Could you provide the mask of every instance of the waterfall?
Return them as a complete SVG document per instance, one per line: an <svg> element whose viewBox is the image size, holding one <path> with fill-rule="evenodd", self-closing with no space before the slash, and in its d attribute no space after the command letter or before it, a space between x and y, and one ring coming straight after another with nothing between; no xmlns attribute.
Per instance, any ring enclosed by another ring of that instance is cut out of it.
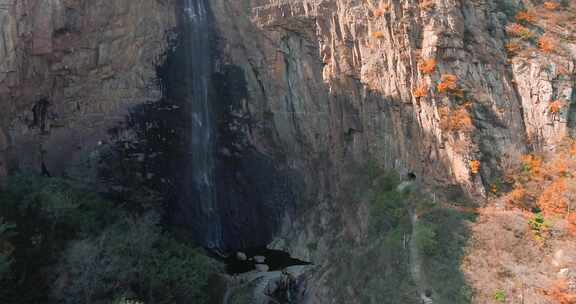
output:
<svg viewBox="0 0 576 304"><path fill-rule="evenodd" d="M213 111L209 96L210 90L210 79L212 72L211 39L212 33L206 0L184 0L182 21L184 26L182 39L186 53L186 62L183 67L190 80L187 85L185 94L191 115L190 132L190 139L187 160L190 162L187 167L190 186L192 195L187 195L186 199L190 201L184 203L193 205L194 215L191 221L204 246L211 248L221 248L221 225L218 210L216 206L217 198L215 187L215 126L213 116Z"/></svg>
<svg viewBox="0 0 576 304"><path fill-rule="evenodd" d="M216 44L214 22L209 0L178 0L178 32L164 64L158 69L163 85L164 103L171 109L168 116L163 112L154 114L152 120L161 117L160 123L174 140L172 146L158 147L167 151L165 164L153 164L164 175L159 179L162 193L166 198L168 218L172 223L187 230L198 244L215 252L224 252L241 248L259 247L267 245L272 239L285 216L288 206L293 206L294 198L291 186L292 175L278 170L276 160L258 151L247 136L244 127L252 123L252 117L235 115L243 111L243 101L248 99L248 83L242 68L231 64L215 65L220 54Z"/></svg>

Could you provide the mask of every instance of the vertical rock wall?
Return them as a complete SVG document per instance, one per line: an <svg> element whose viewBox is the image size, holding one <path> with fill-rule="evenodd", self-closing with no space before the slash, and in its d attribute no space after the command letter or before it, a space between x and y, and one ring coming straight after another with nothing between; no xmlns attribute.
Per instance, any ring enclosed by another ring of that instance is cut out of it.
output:
<svg viewBox="0 0 576 304"><path fill-rule="evenodd" d="M124 118L125 110L132 105L158 99L161 95L156 79L156 66L161 63L168 41L168 34L175 24L174 9L170 1L155 1L149 0L91 1L49 0L44 1L14 0L1 0L0 5L0 106L2 110L0 121L0 155L12 160L20 166L38 169L43 158L48 169L58 173L82 151L88 151L96 142L105 140L107 128ZM43 114L33 110L43 97L48 101L42 110Z"/></svg>
<svg viewBox="0 0 576 304"><path fill-rule="evenodd" d="M247 107L265 123L260 130L296 162L328 157L335 163L352 159L361 161L374 157L390 167L399 166L437 183L453 183L461 185L472 195L482 195L484 187L492 182L509 159L517 159L529 150L549 150L570 132L567 127L574 84L574 42L564 37L562 50L554 54L542 54L535 46L522 56L510 58L505 49L509 39L505 29L514 17L505 15L506 9L519 10L535 6L529 1L434 1L426 8L417 1L349 1L327 0L293 1L215 1L213 5L222 37L221 45L228 57L222 60L242 66L249 80L250 99ZM472 130L449 130L443 124L447 108L450 114L465 107L473 123ZM455 75L464 94L461 98L440 93L436 88L444 74ZM437 69L429 75L419 70L419 64L426 59L437 60ZM568 104L557 116L549 112L550 101L564 99ZM427 97L415 98L414 90L421 86L428 87ZM469 163L474 160L481 161L480 173L475 175ZM538 25L543 32L549 30L544 23Z"/></svg>
<svg viewBox="0 0 576 304"><path fill-rule="evenodd" d="M471 197L481 201L490 185L523 154L534 152L553 152L558 144L571 133L575 80L575 38L570 16L563 30L546 18L540 2L512 0L439 1L281 0L247 0L233 1L215 0L212 4L221 38L222 63L241 66L246 76L249 95L244 111L260 122L250 132L253 139L264 150L286 156L286 164L302 173L306 186L302 197L310 204L298 218L287 220L284 245L306 259L310 257L306 245L327 237L336 229L355 231L362 225L347 217L367 221L367 216L343 214L342 209L348 202L340 201L343 176L347 175L347 164L375 159L390 168L413 173L426 184L440 186L456 185ZM506 30L517 12L535 8L539 20L529 26L537 36L527 42L520 42L521 51L512 57L507 46L513 39ZM546 33L561 42L553 52L545 53L538 49L538 38ZM454 75L459 89L451 94L440 93L437 87L444 75ZM427 74L420 69L423 60L433 59L438 63L433 73ZM316 277L319 289L330 272L328 267ZM551 111L551 102L561 99L564 104L556 114ZM574 14L573 3L565 0L566 14ZM415 93L419 87L426 87L425 96L418 98ZM318 297L314 303L330 302L330 298ZM463 121L471 123L463 128L457 125ZM334 222L339 217L345 221Z"/></svg>

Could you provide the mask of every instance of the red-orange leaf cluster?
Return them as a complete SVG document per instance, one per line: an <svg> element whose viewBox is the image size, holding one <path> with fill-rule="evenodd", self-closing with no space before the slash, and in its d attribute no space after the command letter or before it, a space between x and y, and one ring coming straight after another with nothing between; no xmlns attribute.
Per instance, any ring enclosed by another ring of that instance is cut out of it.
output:
<svg viewBox="0 0 576 304"><path fill-rule="evenodd" d="M379 31L374 31L376 32L372 32L372 37L376 39L383 39L385 36L383 32Z"/></svg>
<svg viewBox="0 0 576 304"><path fill-rule="evenodd" d="M478 174L480 170L481 166L481 164L479 160L471 160L469 163L470 168L470 172L474 175Z"/></svg>
<svg viewBox="0 0 576 304"><path fill-rule="evenodd" d="M527 28L521 25L516 23L512 23L506 27L506 31L509 35L522 38L523 39L528 39L532 38L535 34Z"/></svg>
<svg viewBox="0 0 576 304"><path fill-rule="evenodd" d="M416 98L422 98L427 96L429 88L426 84L422 84L413 90L413 96Z"/></svg>
<svg viewBox="0 0 576 304"><path fill-rule="evenodd" d="M464 92L460 89L459 88L457 82L457 77L454 75L448 74L444 74L441 78L441 82L438 84L437 89L439 93L445 93L460 97L464 97Z"/></svg>
<svg viewBox="0 0 576 304"><path fill-rule="evenodd" d="M439 111L441 122L441 129L449 131L454 131L471 132L474 128L473 121L465 107L461 107L451 113L450 112L447 107L442 107Z"/></svg>
<svg viewBox="0 0 576 304"><path fill-rule="evenodd" d="M534 23L536 20L536 16L534 13L527 11L521 11L523 12L518 12L515 18L517 22L532 23Z"/></svg>
<svg viewBox="0 0 576 304"><path fill-rule="evenodd" d="M564 214L566 212L568 204L565 194L567 190L567 186L564 178L560 178L555 181L545 188L538 200L538 205L542 211L546 216L556 216Z"/></svg>
<svg viewBox="0 0 576 304"><path fill-rule="evenodd" d="M538 43L539 49L545 53L551 53L557 50L559 44L557 40L551 37L546 36L542 36L538 41Z"/></svg>
<svg viewBox="0 0 576 304"><path fill-rule="evenodd" d="M547 1L542 5L548 10L557 10L560 6L560 4L556 2L551 1Z"/></svg>
<svg viewBox="0 0 576 304"><path fill-rule="evenodd" d="M549 107L549 111L554 114L555 114L559 113L564 106L564 102L560 100L556 100L556 101L551 102Z"/></svg>
<svg viewBox="0 0 576 304"><path fill-rule="evenodd" d="M437 63L435 59L425 59L427 60L423 60L420 64L420 71L424 74L432 74L436 69Z"/></svg>
<svg viewBox="0 0 576 304"><path fill-rule="evenodd" d="M570 291L568 282L564 279L561 279L554 282L548 291L543 292L551 299L553 303L560 304L576 304L576 293Z"/></svg>
<svg viewBox="0 0 576 304"><path fill-rule="evenodd" d="M434 0L421 0L419 6L421 9L427 11L433 9L435 7L435 3Z"/></svg>

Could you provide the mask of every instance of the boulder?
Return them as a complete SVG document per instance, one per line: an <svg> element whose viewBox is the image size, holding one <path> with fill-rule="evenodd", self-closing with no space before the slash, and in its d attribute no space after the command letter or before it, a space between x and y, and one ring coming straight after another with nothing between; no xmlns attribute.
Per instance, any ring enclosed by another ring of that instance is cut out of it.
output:
<svg viewBox="0 0 576 304"><path fill-rule="evenodd" d="M259 272L267 272L271 269L270 268L268 265L264 264L255 264L255 270Z"/></svg>

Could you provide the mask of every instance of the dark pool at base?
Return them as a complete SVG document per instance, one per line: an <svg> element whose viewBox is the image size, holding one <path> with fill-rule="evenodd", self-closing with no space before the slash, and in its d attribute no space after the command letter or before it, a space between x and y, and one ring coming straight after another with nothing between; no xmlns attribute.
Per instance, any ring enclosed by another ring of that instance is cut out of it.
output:
<svg viewBox="0 0 576 304"><path fill-rule="evenodd" d="M226 271L230 274L236 274L243 273L255 270L256 261L254 259L255 256L261 256L265 257L264 264L268 266L270 271L279 271L291 266L304 265L311 265L312 263L293 258L291 257L289 253L282 251L269 249L265 247L257 247L251 248L243 249L230 253L230 255L224 259L226 266ZM238 252L245 254L247 258L245 261L240 260L237 255Z"/></svg>

